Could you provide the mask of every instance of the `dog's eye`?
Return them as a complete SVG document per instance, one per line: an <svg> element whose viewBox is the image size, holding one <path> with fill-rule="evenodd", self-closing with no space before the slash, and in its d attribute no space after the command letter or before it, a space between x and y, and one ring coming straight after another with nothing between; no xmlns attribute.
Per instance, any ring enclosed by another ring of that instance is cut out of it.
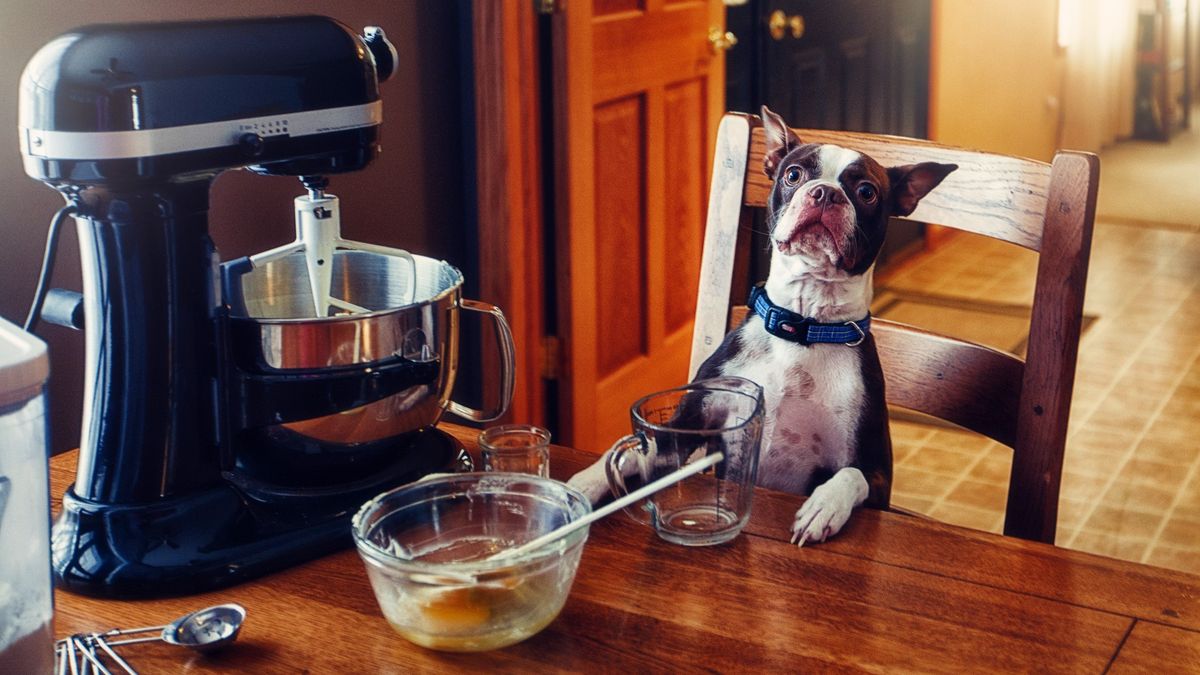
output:
<svg viewBox="0 0 1200 675"><path fill-rule="evenodd" d="M791 166L785 171L784 178L785 182L789 185L796 185L800 180L802 176L802 170L797 166Z"/></svg>
<svg viewBox="0 0 1200 675"><path fill-rule="evenodd" d="M869 183L863 183L858 186L857 191L858 196L864 203L871 204L877 199L878 194L875 186Z"/></svg>

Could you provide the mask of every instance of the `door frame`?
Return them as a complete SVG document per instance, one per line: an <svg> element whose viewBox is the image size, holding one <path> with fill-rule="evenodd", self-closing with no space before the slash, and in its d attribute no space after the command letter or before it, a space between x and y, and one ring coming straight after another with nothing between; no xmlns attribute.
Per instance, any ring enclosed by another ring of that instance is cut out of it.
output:
<svg viewBox="0 0 1200 675"><path fill-rule="evenodd" d="M546 377L555 367L553 349L548 349L544 296L545 274L542 162L543 134L541 115L537 14L533 2L496 2L492 0L471 0L473 83L475 113L478 251L481 298L502 307L512 329L516 352L514 400L505 419L547 426ZM494 359L484 358L484 392L494 392L498 386Z"/></svg>

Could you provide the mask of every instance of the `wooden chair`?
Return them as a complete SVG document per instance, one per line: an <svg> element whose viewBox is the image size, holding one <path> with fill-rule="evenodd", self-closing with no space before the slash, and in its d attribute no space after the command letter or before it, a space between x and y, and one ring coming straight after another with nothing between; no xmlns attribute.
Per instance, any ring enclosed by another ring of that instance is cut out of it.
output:
<svg viewBox="0 0 1200 675"><path fill-rule="evenodd" d="M982 346L886 320L873 319L872 325L884 371L888 403L927 414L979 433L1013 449L1004 534L1054 543L1061 474L1079 338L1099 175L1099 158L1089 153L1059 151L1052 164L949 147L922 140L857 133L797 129L803 142L833 143L867 153L886 166L928 161L951 162L960 167L920 203L910 220L942 225L1007 241L1040 252L1026 360ZM721 121L716 144L691 359L691 374L717 347L730 327L731 285L740 241L752 209L764 207L772 182L761 171L765 143L759 119L749 115L729 112ZM736 322L746 313L743 308L732 316Z"/></svg>

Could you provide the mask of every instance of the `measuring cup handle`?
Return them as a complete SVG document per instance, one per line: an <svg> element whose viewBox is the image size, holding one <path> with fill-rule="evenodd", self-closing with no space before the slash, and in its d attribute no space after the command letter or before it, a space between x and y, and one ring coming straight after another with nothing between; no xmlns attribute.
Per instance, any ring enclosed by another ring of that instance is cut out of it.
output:
<svg viewBox="0 0 1200 675"><path fill-rule="evenodd" d="M495 332L499 346L500 360L500 404L492 410L482 411L451 401L448 407L449 412L468 420L478 422L487 422L495 420L505 414L512 401L514 386L515 360L515 349L512 333L502 311L494 305L474 300L463 299L459 302L463 309L490 315L494 322Z"/></svg>
<svg viewBox="0 0 1200 675"><path fill-rule="evenodd" d="M635 475L641 475L644 480L648 478L643 470L644 459L647 449L646 437L641 432L621 437L605 455L605 472L610 491L618 499L631 492L626 484L626 478ZM624 512L635 522L646 525L651 525L649 514L644 501L624 508Z"/></svg>
<svg viewBox="0 0 1200 675"><path fill-rule="evenodd" d="M7 498L10 486L10 480L6 477L0 477L0 521L2 521L5 508L7 502Z"/></svg>

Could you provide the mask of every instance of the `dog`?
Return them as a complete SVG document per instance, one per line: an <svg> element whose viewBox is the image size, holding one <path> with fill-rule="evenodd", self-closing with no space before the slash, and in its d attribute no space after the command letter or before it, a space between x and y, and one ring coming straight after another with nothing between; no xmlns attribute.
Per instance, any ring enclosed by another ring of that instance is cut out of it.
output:
<svg viewBox="0 0 1200 675"><path fill-rule="evenodd" d="M855 508L863 504L883 510L889 506L892 459L883 375L869 323L874 263L883 244L889 217L910 215L921 200L958 166L931 162L885 168L866 154L837 146L803 143L776 113L764 106L761 113L766 145L763 170L773 183L767 204L767 220L773 250L767 281L751 290L750 314L699 368L696 380L737 374L763 387L766 414L756 484L772 489L810 496L798 510L792 523L793 543L823 542L841 530ZM608 493L603 459L569 481L596 503Z"/></svg>

